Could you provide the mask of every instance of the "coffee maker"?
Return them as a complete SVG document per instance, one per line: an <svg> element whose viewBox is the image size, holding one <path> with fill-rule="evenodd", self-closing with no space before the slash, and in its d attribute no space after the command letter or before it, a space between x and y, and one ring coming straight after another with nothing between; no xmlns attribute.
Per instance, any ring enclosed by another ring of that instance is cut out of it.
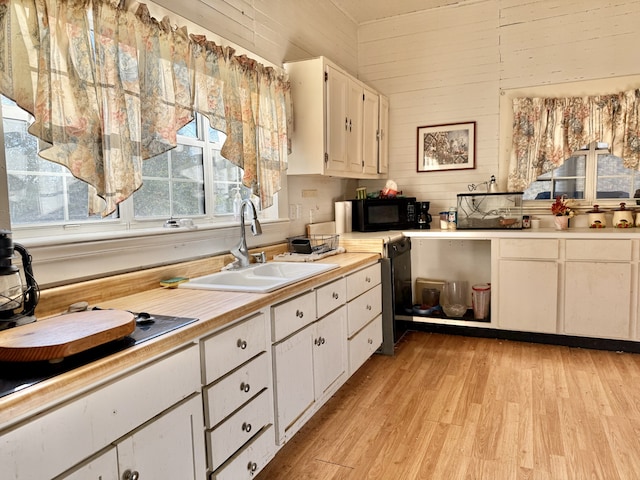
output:
<svg viewBox="0 0 640 480"><path fill-rule="evenodd" d="M428 213L430 206L430 202L426 201L416 203L417 214L416 216L417 220L416 227L419 229L430 229L430 224L432 220L432 216Z"/></svg>

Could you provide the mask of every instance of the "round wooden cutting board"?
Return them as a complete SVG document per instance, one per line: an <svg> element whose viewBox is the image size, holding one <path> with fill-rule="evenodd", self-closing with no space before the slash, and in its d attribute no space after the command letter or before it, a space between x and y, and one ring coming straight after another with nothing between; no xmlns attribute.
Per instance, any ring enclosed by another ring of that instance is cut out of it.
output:
<svg viewBox="0 0 640 480"><path fill-rule="evenodd" d="M136 324L135 317L131 312L120 310L97 310L91 311L72 313L62 315L5 330L0 332L0 361L25 362L47 360L59 360L69 356L126 336L134 331Z"/></svg>

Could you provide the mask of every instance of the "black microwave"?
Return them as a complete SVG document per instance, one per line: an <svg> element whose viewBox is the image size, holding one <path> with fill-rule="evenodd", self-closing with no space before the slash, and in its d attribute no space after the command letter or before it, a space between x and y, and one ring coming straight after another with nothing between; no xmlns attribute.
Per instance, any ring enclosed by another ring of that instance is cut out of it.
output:
<svg viewBox="0 0 640 480"><path fill-rule="evenodd" d="M362 199L352 200L352 230L363 232L393 230L405 230L414 228L416 223L416 197L394 197L392 198Z"/></svg>

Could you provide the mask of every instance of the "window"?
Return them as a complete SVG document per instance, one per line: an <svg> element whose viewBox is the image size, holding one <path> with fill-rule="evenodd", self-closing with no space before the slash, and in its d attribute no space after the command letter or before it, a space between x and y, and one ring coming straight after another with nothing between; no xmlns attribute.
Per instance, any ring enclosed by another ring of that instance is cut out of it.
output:
<svg viewBox="0 0 640 480"><path fill-rule="evenodd" d="M577 151L559 167L552 171L538 177L524 193L524 200L548 200L560 195L565 195L569 198L584 200L584 204L591 205L595 203L617 205L621 199L628 200L634 197L634 193L640 188L640 172L624 167L624 161L619 157L610 154L607 143L595 142Z"/></svg>
<svg viewBox="0 0 640 480"><path fill-rule="evenodd" d="M89 185L74 178L65 167L40 158L36 152L47 145L27 132L30 116L8 99L2 97L2 111L4 134L4 149L7 167L9 201L12 229L28 226L32 230L50 234L52 229L63 230L73 224L75 233L81 228L84 232L100 229L100 225L108 224L110 229L158 226L169 218L189 218L204 222L223 222L232 220L234 201L239 194L241 199L251 198L251 190L241 184L243 171L219 155L226 135L209 127L207 119L200 115L178 132L178 146L173 150L143 162L143 186L129 199L121 204L117 212L105 218L89 214L87 203ZM276 200L273 206L261 213L261 218L277 218L278 207Z"/></svg>

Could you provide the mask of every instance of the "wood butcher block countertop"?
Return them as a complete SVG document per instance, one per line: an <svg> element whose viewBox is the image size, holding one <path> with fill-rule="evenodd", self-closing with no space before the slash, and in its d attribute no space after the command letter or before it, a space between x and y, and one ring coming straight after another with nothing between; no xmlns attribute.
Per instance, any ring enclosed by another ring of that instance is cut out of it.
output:
<svg viewBox="0 0 640 480"><path fill-rule="evenodd" d="M0 431L33 415L102 384L117 376L132 370L164 354L208 335L226 325L264 307L268 306L375 262L379 259L379 255L370 253L344 253L328 257L317 263L339 264L340 268L331 270L267 294L178 289L169 289L160 287L102 302L99 307L148 312L165 315L199 318L198 321L71 371L43 381L25 389L0 398Z"/></svg>

